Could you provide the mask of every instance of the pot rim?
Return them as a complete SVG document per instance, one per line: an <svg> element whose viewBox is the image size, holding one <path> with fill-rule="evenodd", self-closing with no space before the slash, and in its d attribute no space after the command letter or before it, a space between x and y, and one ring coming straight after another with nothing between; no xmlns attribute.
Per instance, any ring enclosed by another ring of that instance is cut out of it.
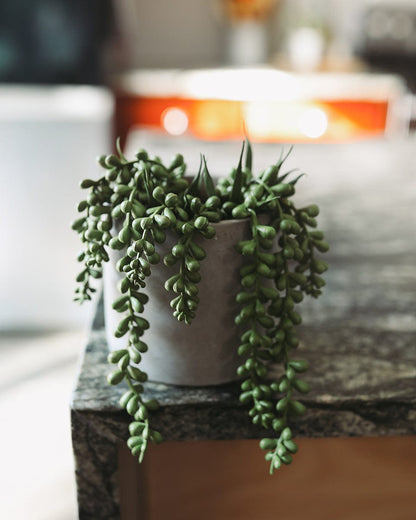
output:
<svg viewBox="0 0 416 520"><path fill-rule="evenodd" d="M226 225L244 224L250 221L250 217L244 217L246 218L238 219L227 219L221 220L218 222L210 222L209 224L214 227L220 227Z"/></svg>

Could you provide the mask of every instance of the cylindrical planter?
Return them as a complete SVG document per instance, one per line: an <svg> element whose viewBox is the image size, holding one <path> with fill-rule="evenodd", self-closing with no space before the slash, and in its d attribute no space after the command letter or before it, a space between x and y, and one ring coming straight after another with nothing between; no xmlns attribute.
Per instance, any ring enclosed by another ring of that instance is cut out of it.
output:
<svg viewBox="0 0 416 520"><path fill-rule="evenodd" d="M238 241L250 239L249 220L229 220L214 224L216 235L213 239L204 239L200 236L196 241L206 250L206 257L201 263L201 280L199 284L199 302L196 316L190 325L177 321L173 316L169 302L176 294L165 291L164 282L175 273L176 266L170 268L161 263L152 267L151 277L147 278L145 291L149 297L149 301L142 316L149 321L150 327L145 333L143 337L149 348L140 362L140 368L148 374L149 380L171 384L199 386L225 383L238 379L236 371L241 361L237 353L239 342L239 331L234 322L238 309L235 298L240 289L239 270L244 261L235 248ZM110 262L105 266L104 279L105 314L107 338L110 350L124 348L127 341L125 337L115 339L114 332L123 315L112 309L112 303L119 295L117 287L121 275L116 270L115 266L122 253L110 250ZM161 254L167 253L174 242L169 240L160 246Z"/></svg>

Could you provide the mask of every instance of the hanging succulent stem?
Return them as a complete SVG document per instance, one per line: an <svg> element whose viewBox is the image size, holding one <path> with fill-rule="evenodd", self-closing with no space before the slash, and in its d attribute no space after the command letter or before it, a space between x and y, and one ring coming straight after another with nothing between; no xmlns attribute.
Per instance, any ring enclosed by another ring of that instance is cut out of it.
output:
<svg viewBox="0 0 416 520"><path fill-rule="evenodd" d="M97 180L85 179L80 187L89 191L87 197L78 204L78 211L84 215L74 221L72 226L85 246L77 258L84 265L76 280L79 284L74 298L81 303L92 298L94 291L90 281L102 277L103 263L109 261L111 249L120 253L117 268L121 275L119 296L113 303L113 309L120 313L120 321L114 333L117 338L126 337L126 347L109 353L108 359L115 367L108 377L109 384L125 384L126 388L120 403L131 417L128 446L141 463L150 441L157 444L162 441L162 435L151 427L151 413L160 406L156 400L145 401L143 395L147 374L140 369L140 363L149 348L141 338L151 324L142 316L148 297L143 290L154 266L162 260L174 273L165 281L165 289L174 295L170 304L176 319L190 326L198 310L198 284L201 279L200 265L207 255L198 237L211 240L215 235L214 223L227 219L248 219L251 237L235 245L242 258L242 266L239 273L242 287L236 298L241 308L234 321L243 331L238 352L243 359L237 373L241 378L240 402L249 407L250 420L274 435L260 440L260 447L267 452L265 457L270 463L270 473L291 461L297 450L290 428L290 419L305 412L305 406L295 395L309 392L309 385L298 376L307 370L307 362L291 357L299 342L295 329L301 322L301 316L295 309L306 294L318 298L325 283L321 276L328 266L315 255L327 251L328 246L321 231L316 230L318 210L316 204L297 209L291 199L301 175L288 182L292 171L281 174L281 169L291 150L256 178L252 171L252 150L248 139L241 152L238 164L228 177L215 184L208 170L206 158L202 155L199 172L190 184L184 177L186 168L182 155L177 154L167 166L157 157L152 158L142 149L130 162L123 154L117 142L117 155L101 156L99 162L106 174ZM168 252L161 253L160 247L168 234L175 239L174 244ZM271 367L281 366L283 372L277 380L271 380Z"/></svg>

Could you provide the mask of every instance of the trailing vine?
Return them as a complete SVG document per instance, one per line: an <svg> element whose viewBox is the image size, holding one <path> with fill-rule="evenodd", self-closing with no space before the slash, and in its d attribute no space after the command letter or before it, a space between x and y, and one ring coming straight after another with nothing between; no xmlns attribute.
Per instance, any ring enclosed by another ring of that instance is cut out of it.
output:
<svg viewBox="0 0 416 520"><path fill-rule="evenodd" d="M252 150L248 140L243 146L237 167L215 186L203 156L197 176L190 182L185 178L186 166L181 154L176 155L168 166L141 149L132 160L127 160L117 144L117 154L99 157L99 162L106 173L97 180L86 179L80 184L89 194L78 204L78 211L84 215L74 221L72 227L79 234L84 246L77 259L84 265L77 278L76 300L81 303L92 298L95 291L91 281L102 277L104 263L110 260L109 250L120 251L116 268L120 274L120 295L113 303L113 309L120 314L120 321L114 333L117 338L127 337L126 347L109 353L108 359L115 367L108 377L109 384L116 385L124 381L128 387L119 402L131 417L128 445L133 455L142 461L149 442L160 443L163 436L151 427L151 413L159 407L157 400L145 401L143 395L147 374L140 369L140 363L148 348L142 337L151 324L142 316L148 297L143 290L154 266L162 262L174 271L165 283L165 289L173 293L170 304L176 320L191 325L199 306L198 284L201 279L200 267L206 253L198 238L211 239L215 236L214 224L225 219L247 219L251 237L235 245L244 259L240 272L241 288L236 297L240 310L234 321L242 331L238 352L243 360L237 372L241 379L240 401L249 408L249 415L253 423L274 434L261 440L260 447L266 451L265 457L270 463L270 472L284 464L290 464L297 448L290 429L290 418L303 414L306 408L296 395L307 393L310 386L299 377L307 368L307 363L292 354L299 343L296 328L301 322L301 316L296 307L306 294L318 298L325 283L321 276L328 266L316 256L329 249L322 232L317 230L318 206L312 205L297 209L291 198L295 192L295 186L301 175L289 181L292 172L280 173L288 153L256 177L252 171ZM167 235L176 239L169 251L161 254L160 245L165 242ZM271 381L270 372L275 365L282 366L282 373L277 381Z"/></svg>

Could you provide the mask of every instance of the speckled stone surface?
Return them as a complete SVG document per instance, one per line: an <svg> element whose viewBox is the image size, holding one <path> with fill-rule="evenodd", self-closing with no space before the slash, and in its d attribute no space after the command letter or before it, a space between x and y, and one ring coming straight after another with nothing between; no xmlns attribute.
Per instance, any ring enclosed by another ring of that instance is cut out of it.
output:
<svg viewBox="0 0 416 520"><path fill-rule="evenodd" d="M416 434L416 143L414 139L398 142L371 142L346 145L314 146L297 146L290 160L309 175L298 184L297 203L317 202L321 209L320 228L325 230L332 249L325 256L331 267L325 275L327 285L321 299L302 302L301 310L304 320L300 328L299 357L310 361L310 369L305 377L313 389L302 401L309 407L307 413L291 425L296 436L311 437ZM71 403L74 452L76 456L80 518L118 518L119 510L116 480L117 443L126 440L128 417L117 404L124 388L108 386L105 375L109 372L102 309L99 304L88 344L84 352ZM238 384L209 388L186 388L147 383L146 395L160 400L161 409L154 414L152 424L169 440L259 438L264 432L250 423L245 408L238 403ZM253 150L266 164L278 154L270 146L260 145Z"/></svg>

